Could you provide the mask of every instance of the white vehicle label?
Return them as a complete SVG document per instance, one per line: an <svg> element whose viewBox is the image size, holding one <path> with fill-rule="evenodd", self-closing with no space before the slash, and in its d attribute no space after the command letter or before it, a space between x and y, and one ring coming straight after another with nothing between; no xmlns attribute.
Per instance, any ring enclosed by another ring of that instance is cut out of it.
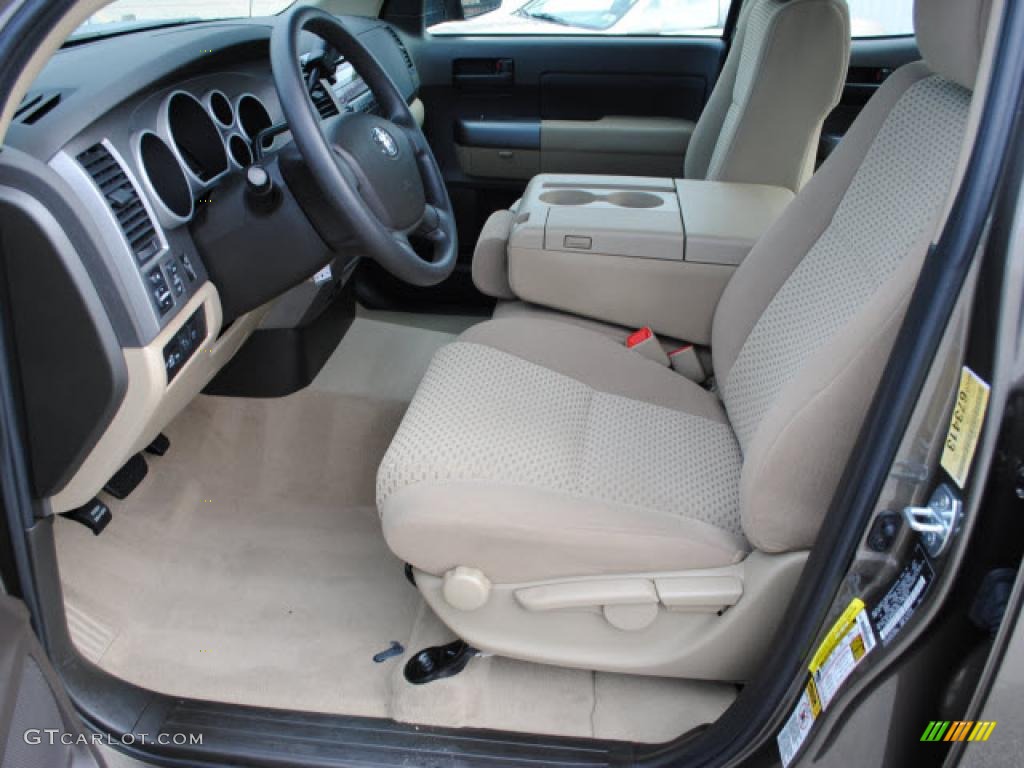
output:
<svg viewBox="0 0 1024 768"><path fill-rule="evenodd" d="M789 765L806 739L814 722L828 706L855 669L878 644L863 601L855 598L835 623L820 645L809 666L810 679L794 711L778 736L777 741L784 768Z"/></svg>

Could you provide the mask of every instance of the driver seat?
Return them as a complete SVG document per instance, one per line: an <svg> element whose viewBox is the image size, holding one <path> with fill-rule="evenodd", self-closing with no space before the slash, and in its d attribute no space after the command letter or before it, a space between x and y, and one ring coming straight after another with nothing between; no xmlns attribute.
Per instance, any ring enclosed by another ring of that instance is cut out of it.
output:
<svg viewBox="0 0 1024 768"><path fill-rule="evenodd" d="M737 681L749 677L792 593L876 389L927 251L955 186L989 12L989 0L918 0L914 16L923 60L900 69L881 87L841 144L739 268L721 299L713 322L713 356L720 394L714 394L593 330L538 318L495 319L477 326L437 353L378 472L378 500L384 535L393 552L413 566L418 588L441 619L460 637L483 651L554 664L611 671Z"/></svg>

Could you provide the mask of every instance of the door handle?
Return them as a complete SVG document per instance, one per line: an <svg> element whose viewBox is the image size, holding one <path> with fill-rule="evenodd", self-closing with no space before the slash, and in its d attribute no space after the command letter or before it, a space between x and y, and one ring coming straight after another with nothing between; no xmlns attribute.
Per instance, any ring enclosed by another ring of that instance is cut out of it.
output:
<svg viewBox="0 0 1024 768"><path fill-rule="evenodd" d="M512 73L499 73L497 74L460 74L454 75L453 79L455 84L460 87L494 87L509 86L513 84L514 77Z"/></svg>
<svg viewBox="0 0 1024 768"><path fill-rule="evenodd" d="M464 59L456 60L453 64L453 83L456 87L465 88L510 88L514 83L514 61L508 57L497 59Z"/></svg>

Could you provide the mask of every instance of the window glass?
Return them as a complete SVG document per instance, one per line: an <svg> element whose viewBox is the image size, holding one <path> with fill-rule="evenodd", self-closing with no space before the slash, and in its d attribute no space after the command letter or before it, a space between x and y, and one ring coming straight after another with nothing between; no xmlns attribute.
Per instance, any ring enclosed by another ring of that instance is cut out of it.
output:
<svg viewBox="0 0 1024 768"><path fill-rule="evenodd" d="M876 37L913 35L913 0L848 0L851 19L851 32L853 37Z"/></svg>
<svg viewBox="0 0 1024 768"><path fill-rule="evenodd" d="M678 35L721 36L732 0L463 0L463 20L441 22L429 27L429 32L435 35L509 35L514 34L537 35Z"/></svg>
<svg viewBox="0 0 1024 768"><path fill-rule="evenodd" d="M291 6L295 0L116 0L95 13L70 36L70 40L96 37L158 25L204 20L251 17L276 14Z"/></svg>

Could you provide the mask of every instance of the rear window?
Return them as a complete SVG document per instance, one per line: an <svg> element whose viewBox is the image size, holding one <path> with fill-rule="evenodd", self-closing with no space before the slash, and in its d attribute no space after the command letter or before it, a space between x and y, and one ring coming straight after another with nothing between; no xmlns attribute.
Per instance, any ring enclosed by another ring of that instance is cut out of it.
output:
<svg viewBox="0 0 1024 768"><path fill-rule="evenodd" d="M888 37L913 35L913 0L848 0L851 19L851 33L854 38Z"/></svg>

